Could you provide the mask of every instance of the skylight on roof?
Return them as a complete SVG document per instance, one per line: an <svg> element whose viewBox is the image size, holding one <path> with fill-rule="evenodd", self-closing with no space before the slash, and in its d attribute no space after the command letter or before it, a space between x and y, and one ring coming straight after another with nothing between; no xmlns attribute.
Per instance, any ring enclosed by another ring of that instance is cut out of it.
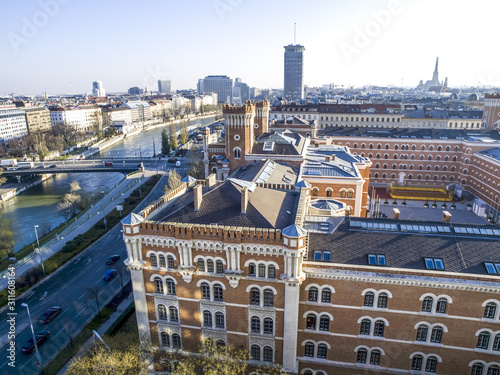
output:
<svg viewBox="0 0 500 375"><path fill-rule="evenodd" d="M426 267L428 269L432 269L443 270L445 269L443 260L441 259L443 258L424 258Z"/></svg>
<svg viewBox="0 0 500 375"><path fill-rule="evenodd" d="M369 265L378 265L385 266L386 264L386 260L385 255L381 254L368 254L368 261Z"/></svg>
<svg viewBox="0 0 500 375"><path fill-rule="evenodd" d="M265 143L264 141L263 151L273 151L275 142L270 141L266 141Z"/></svg>
<svg viewBox="0 0 500 375"><path fill-rule="evenodd" d="M488 262L484 262L484 264L486 268L488 274L500 274L500 263Z"/></svg>

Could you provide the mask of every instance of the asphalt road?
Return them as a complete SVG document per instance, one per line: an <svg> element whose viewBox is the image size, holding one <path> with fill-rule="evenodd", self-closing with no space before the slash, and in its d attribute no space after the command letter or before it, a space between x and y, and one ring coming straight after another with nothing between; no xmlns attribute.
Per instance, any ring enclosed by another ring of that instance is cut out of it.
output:
<svg viewBox="0 0 500 375"><path fill-rule="evenodd" d="M129 274L122 261L126 258L126 250L122 239L121 226L118 225L62 268L22 297L15 300L16 324L15 355L15 367L9 366L8 351L9 345L0 350L0 375L11 375L20 374L25 375L38 374L35 353L27 355L22 353L21 349L31 336L26 308L21 306L22 302L28 304L33 322L35 333L47 328L51 333L51 338L44 343L39 348L43 365L48 364L79 330L95 316L97 312L96 300L89 291L89 288L97 288L99 302L102 308L121 288L119 273L113 280L106 282L102 277L108 269L114 268L123 274L123 285L130 280ZM44 311L54 305L62 306L62 312L45 326L37 322ZM158 184L148 198L147 202L142 202L138 210L142 209L148 203L160 197L163 193L163 187ZM4 335L9 329L7 310L0 314L0 334ZM106 262L107 258L114 254L120 255L120 259L114 266L108 266Z"/></svg>

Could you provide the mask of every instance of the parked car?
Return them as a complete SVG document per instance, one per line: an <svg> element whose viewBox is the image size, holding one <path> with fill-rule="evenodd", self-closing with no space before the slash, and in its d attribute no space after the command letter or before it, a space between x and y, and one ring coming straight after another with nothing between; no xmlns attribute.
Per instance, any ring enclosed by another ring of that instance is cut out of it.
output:
<svg viewBox="0 0 500 375"><path fill-rule="evenodd" d="M113 162L105 162L104 166L107 167L113 166Z"/></svg>
<svg viewBox="0 0 500 375"><path fill-rule="evenodd" d="M103 278L105 281L109 281L116 277L117 272L116 269L111 269L107 271L106 270L105 276L104 274Z"/></svg>
<svg viewBox="0 0 500 375"><path fill-rule="evenodd" d="M111 265L115 263L120 259L120 255L111 255L107 260L106 264Z"/></svg>
<svg viewBox="0 0 500 375"><path fill-rule="evenodd" d="M35 168L37 169L44 169L47 167L44 165L40 165Z"/></svg>
<svg viewBox="0 0 500 375"><path fill-rule="evenodd" d="M177 161L177 159L175 158L169 158L168 161L170 163L176 163Z"/></svg>
<svg viewBox="0 0 500 375"><path fill-rule="evenodd" d="M53 164L48 167L50 168L55 168L58 166L55 164Z"/></svg>
<svg viewBox="0 0 500 375"><path fill-rule="evenodd" d="M50 336L50 332L48 330L44 330L42 331L41 331L35 335L37 346L39 346L47 340ZM28 354L32 353L35 347L34 343L33 338L30 338L27 342L25 346L22 347L22 351L24 354Z"/></svg>
<svg viewBox="0 0 500 375"><path fill-rule="evenodd" d="M39 323L43 324L47 324L48 323L53 319L61 312L62 308L59 306L52 306L52 307L48 309L43 313L39 319Z"/></svg>

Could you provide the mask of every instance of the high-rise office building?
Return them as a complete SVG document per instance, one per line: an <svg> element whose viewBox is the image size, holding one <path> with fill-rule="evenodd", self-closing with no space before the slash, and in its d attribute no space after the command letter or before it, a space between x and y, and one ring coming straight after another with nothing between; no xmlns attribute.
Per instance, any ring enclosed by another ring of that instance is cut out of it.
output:
<svg viewBox="0 0 500 375"><path fill-rule="evenodd" d="M106 96L105 91L105 90L101 81L95 81L93 82L93 86L92 95L95 97L102 97Z"/></svg>
<svg viewBox="0 0 500 375"><path fill-rule="evenodd" d="M159 81L158 79L158 92L170 95L171 93L171 81L169 80L164 80L160 79Z"/></svg>
<svg viewBox="0 0 500 375"><path fill-rule="evenodd" d="M303 99L303 53L305 49L303 45L291 45L285 46L284 61L284 96L286 100L299 100Z"/></svg>
<svg viewBox="0 0 500 375"><path fill-rule="evenodd" d="M203 92L208 93L212 92L217 94L218 103L228 103L232 102L233 80L227 76L223 75L212 75L204 78L202 82L198 81L198 91L203 87Z"/></svg>

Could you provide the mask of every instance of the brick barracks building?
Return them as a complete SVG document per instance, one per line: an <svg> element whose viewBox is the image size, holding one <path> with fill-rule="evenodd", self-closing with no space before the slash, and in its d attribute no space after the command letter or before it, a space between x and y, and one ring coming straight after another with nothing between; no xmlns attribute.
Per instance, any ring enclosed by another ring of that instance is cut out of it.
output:
<svg viewBox="0 0 500 375"><path fill-rule="evenodd" d="M498 375L500 370L500 232L498 227L441 223L421 223L376 219L333 217L327 220L315 210L311 187L305 182L280 187L233 178L216 183L212 174L207 180L184 184L138 214L132 214L123 220L123 233L128 255L126 263L131 273L138 325L142 340L150 340L164 351L196 352L201 345L229 345L248 350L251 356L250 365L279 364L291 373L309 375L344 374L448 374ZM157 363L158 374L167 370ZM318 226L327 226L326 230L318 230ZM315 217L325 221L318 224Z"/></svg>
<svg viewBox="0 0 500 375"><path fill-rule="evenodd" d="M370 180L371 186L385 186L391 183L401 182L407 184L444 185L459 184L465 189L484 201L491 207L498 211L500 190L500 135L496 130L484 131L463 129L459 130L445 129L441 130L425 129L367 129L345 128L328 128L319 132L322 137L312 141L341 146L347 146L352 154L356 154L371 159Z"/></svg>

